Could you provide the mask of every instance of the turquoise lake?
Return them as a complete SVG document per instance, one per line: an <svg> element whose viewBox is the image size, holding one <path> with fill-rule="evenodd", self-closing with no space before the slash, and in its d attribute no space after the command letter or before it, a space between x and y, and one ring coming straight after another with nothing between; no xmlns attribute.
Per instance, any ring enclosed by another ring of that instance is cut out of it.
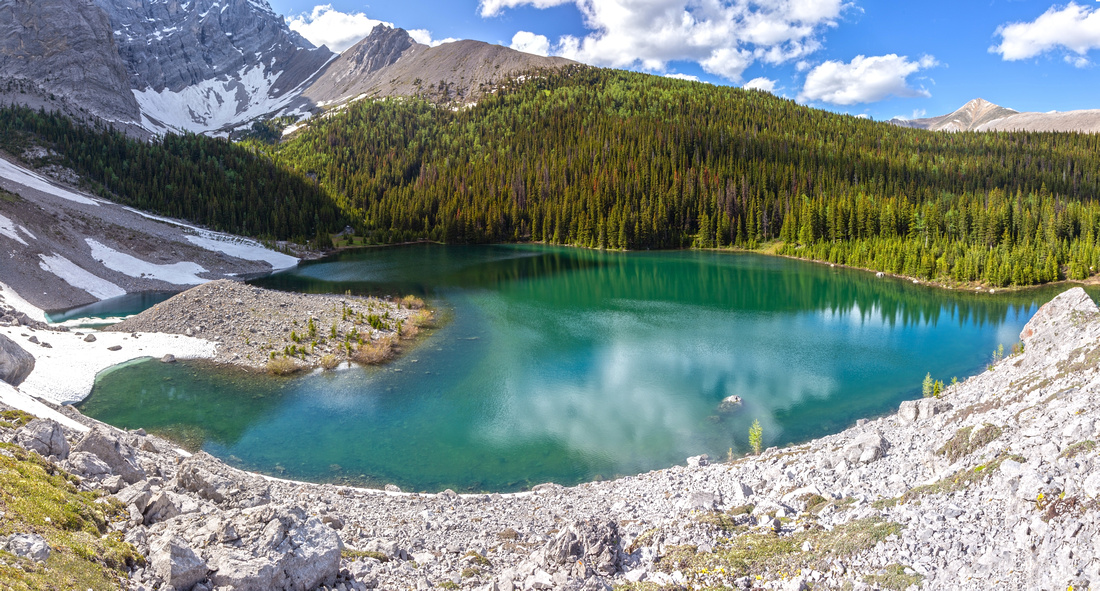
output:
<svg viewBox="0 0 1100 591"><path fill-rule="evenodd" d="M442 320L413 350L390 365L280 378L191 363L134 362L102 373L91 396L80 407L84 413L117 426L166 434L244 468L287 478L377 486L393 482L406 490L513 491L550 481L566 485L669 467L702 452L718 458L747 451L747 431L755 418L762 424L765 446L794 443L842 430L860 419L894 412L901 400L917 398L926 372L947 383L983 371L998 344L1009 350L1034 310L1068 286L994 295L945 291L854 270L760 255L693 251L615 253L530 246L461 246L419 245L349 252L252 282L265 287L304 292L423 296ZM716 412L720 401L729 394L743 397L743 409L728 416Z"/></svg>

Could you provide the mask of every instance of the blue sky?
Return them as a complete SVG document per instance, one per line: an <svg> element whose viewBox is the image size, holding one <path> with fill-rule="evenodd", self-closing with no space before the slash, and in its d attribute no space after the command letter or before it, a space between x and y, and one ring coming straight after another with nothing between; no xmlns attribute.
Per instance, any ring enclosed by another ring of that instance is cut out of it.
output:
<svg viewBox="0 0 1100 591"><path fill-rule="evenodd" d="M1084 0L1060 4L1041 0L971 0L908 2L885 0L412 0L365 3L361 0L268 0L274 9L311 41L339 49L362 37L378 20L410 30L419 41L435 43L453 38L476 39L541 53L561 55L592 64L669 75L687 76L715 84L758 86L815 107L885 119L899 115L908 118L945 114L976 97L1025 112L1100 108L1100 2Z"/></svg>

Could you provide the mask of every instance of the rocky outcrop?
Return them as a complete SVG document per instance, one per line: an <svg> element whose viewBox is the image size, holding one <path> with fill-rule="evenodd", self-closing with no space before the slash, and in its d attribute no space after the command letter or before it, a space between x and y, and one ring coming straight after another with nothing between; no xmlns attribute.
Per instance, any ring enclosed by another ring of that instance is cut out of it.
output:
<svg viewBox="0 0 1100 591"><path fill-rule="evenodd" d="M0 0L0 93L6 100L37 107L64 108L76 116L82 108L90 114L110 121L135 122L141 120L138 105L130 89L128 72L119 52L108 15L99 7L84 0Z"/></svg>
<svg viewBox="0 0 1100 591"><path fill-rule="evenodd" d="M44 457L55 457L60 460L68 459L70 450L70 446L60 425L54 421L46 419L35 419L16 432L15 442L26 449L35 451Z"/></svg>
<svg viewBox="0 0 1100 591"><path fill-rule="evenodd" d="M22 533L18 533L10 536L0 542L0 547L14 555L29 559L39 563L43 563L47 561L52 552L46 539L36 534Z"/></svg>
<svg viewBox="0 0 1100 591"><path fill-rule="evenodd" d="M19 345L4 335L0 334L0 380L13 386L17 386L22 383L35 367L35 358Z"/></svg>
<svg viewBox="0 0 1100 591"><path fill-rule="evenodd" d="M128 70L128 84L134 91L151 124L198 132L210 132L237 125L287 106L300 90L301 85L317 73L333 54L325 48L317 48L289 28L264 0L205 0L153 2L138 0L94 0L105 11L118 34L119 52Z"/></svg>

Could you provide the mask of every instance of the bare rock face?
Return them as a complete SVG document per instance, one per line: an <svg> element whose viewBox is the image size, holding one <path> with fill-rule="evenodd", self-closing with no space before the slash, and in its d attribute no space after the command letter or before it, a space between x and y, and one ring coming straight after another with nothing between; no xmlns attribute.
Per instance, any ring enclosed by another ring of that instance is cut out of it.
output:
<svg viewBox="0 0 1100 591"><path fill-rule="evenodd" d="M432 47L414 42L405 30L379 25L372 30L371 34L344 52L324 69L323 74L306 89L304 96L315 103L339 103L365 94L369 96L418 96L437 102L471 102L501 83L522 72L544 68L558 68L575 63L563 58L538 56L478 41L463 40Z"/></svg>
<svg viewBox="0 0 1100 591"><path fill-rule="evenodd" d="M110 20L101 8L84 0L0 0L0 96L37 107L44 103L27 103L28 95L17 92L21 90L53 107L72 105L110 121L135 122L140 119L139 107L130 89L128 72L119 54Z"/></svg>
<svg viewBox="0 0 1100 591"><path fill-rule="evenodd" d="M274 99L293 98L300 85L315 74L334 55L326 48L317 48L289 28L264 0L205 0L150 2L139 0L94 0L106 12L114 29L119 32L119 52L128 70L128 86L132 87L142 105L143 112L155 122L197 132L214 131L269 113ZM187 112L179 113L181 99Z"/></svg>
<svg viewBox="0 0 1100 591"><path fill-rule="evenodd" d="M60 459L65 459L69 457L70 447L62 428L57 422L46 419L34 419L16 432L16 443L29 450L35 451L44 457L55 456Z"/></svg>

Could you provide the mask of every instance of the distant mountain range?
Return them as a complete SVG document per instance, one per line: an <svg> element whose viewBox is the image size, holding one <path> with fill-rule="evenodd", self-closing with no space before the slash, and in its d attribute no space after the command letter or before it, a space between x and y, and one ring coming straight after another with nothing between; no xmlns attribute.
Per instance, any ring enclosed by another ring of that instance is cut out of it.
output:
<svg viewBox="0 0 1100 591"><path fill-rule="evenodd" d="M0 105L13 103L59 110L72 116L98 118L137 132L187 131L222 136L255 120L281 115L308 115L323 107L366 96L419 95L438 101L470 101L517 72L571 63L560 58L546 58L472 40L431 47L414 42L404 30L382 26L342 55L315 46L287 26L265 0L0 0L0 71Z"/></svg>
<svg viewBox="0 0 1100 591"><path fill-rule="evenodd" d="M994 104L983 99L979 98L970 101L959 109L949 114L936 117L908 120L894 119L889 122L901 126L926 129L936 131L1073 131L1091 133L1100 132L1100 109L1042 113L1034 112L1020 112Z"/></svg>

